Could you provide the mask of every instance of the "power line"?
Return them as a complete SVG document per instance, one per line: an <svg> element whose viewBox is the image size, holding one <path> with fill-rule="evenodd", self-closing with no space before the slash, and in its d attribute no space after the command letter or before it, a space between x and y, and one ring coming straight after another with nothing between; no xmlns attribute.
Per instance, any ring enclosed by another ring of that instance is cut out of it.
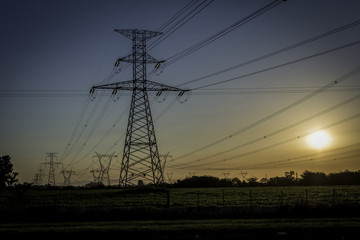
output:
<svg viewBox="0 0 360 240"><path fill-rule="evenodd" d="M231 167L215 168L217 167L201 168L202 169L197 168L197 170L217 170L221 171L234 170L246 169L247 170L256 169L267 168L271 166L283 166L287 164L302 162L306 159L314 160L318 155L319 157L319 153L310 153L312 154L307 154L299 156L272 161L254 164ZM322 151L321 155L325 155L324 157L320 157L320 159L324 158L328 158L331 156L336 156L354 152L359 151L358 147L360 143L356 143L354 144L348 145L323 152ZM357 148L354 150L348 150L341 152L337 153L335 152L341 151L346 149L355 148L353 147Z"/></svg>
<svg viewBox="0 0 360 240"><path fill-rule="evenodd" d="M76 159L83 150L93 135L95 131L98 127L107 110L108 110L109 106L113 99L109 98L102 110L95 122L94 124L88 133L81 146L78 151L70 162L69 165L71 165ZM88 117L92 117L94 112L92 112L92 114ZM84 126L87 127L87 125ZM80 135L79 138L81 137Z"/></svg>
<svg viewBox="0 0 360 240"><path fill-rule="evenodd" d="M90 100L90 96L88 96L85 101L83 105L82 110L73 130L66 146L63 152L61 158L61 162L64 159L71 145L78 130L82 120L88 107Z"/></svg>
<svg viewBox="0 0 360 240"><path fill-rule="evenodd" d="M186 82L179 85L177 85L177 87L185 85L206 79L207 78L213 77L220 74L239 68L265 59L288 51L310 43L329 36L351 28L360 24L360 20L358 20L340 27L329 31L299 42L278 50L272 52L245 62L226 68L207 75Z"/></svg>
<svg viewBox="0 0 360 240"><path fill-rule="evenodd" d="M253 19L261 15L270 10L285 0L276 0L268 4L244 18L240 19L240 20L230 25L207 38L180 52L168 58L166 64L164 65L168 66L183 58L205 46L233 31L237 28L243 25Z"/></svg>
<svg viewBox="0 0 360 240"><path fill-rule="evenodd" d="M233 88L234 89L229 88L225 89L215 89L200 91L193 91L192 94L194 95L198 95L202 96L204 95L208 96L223 95L229 96L230 95L238 95L243 94L250 95L255 95L286 94L291 94L308 93L313 91L319 87L307 87L297 88L299 87L291 88L286 88L282 87L278 88L274 87L276 88L237 88L239 89ZM360 91L360 86L345 86L327 90L327 92L332 92L336 93L345 92L356 92Z"/></svg>
<svg viewBox="0 0 360 240"><path fill-rule="evenodd" d="M231 134L221 138L206 145L202 147L185 154L178 157L177 159L180 159L190 155L201 151L216 145L220 143L230 139L235 136L259 125L292 108L323 92L324 92L332 87L337 84L356 74L360 71L360 67L357 67L349 72L333 81L326 85L320 88L301 98L290 104L255 122Z"/></svg>
<svg viewBox="0 0 360 240"><path fill-rule="evenodd" d="M210 0L206 5L202 6L205 2L208 2L205 0L198 5L175 24L156 40L153 43L149 44L149 50L151 50L162 42L166 39L181 27L193 18L203 10L211 4L214 0Z"/></svg>
<svg viewBox="0 0 360 240"><path fill-rule="evenodd" d="M162 31L173 22L178 18L185 12L198 2L198 0L192 0L187 4L178 12L168 20L161 26L155 31L160 32Z"/></svg>
<svg viewBox="0 0 360 240"><path fill-rule="evenodd" d="M360 44L360 41L356 41L341 46L324 51L314 54L301 58L281 64L270 67L250 73L239 76L224 80L208 84L194 88L193 89L193 90L197 90L208 87L226 83L251 76L269 71L286 66L303 61L323 55L337 51L354 46Z"/></svg>
<svg viewBox="0 0 360 240"><path fill-rule="evenodd" d="M289 87L283 86L281 87L258 87L250 88L246 87L232 88L222 88L200 89L192 91L192 95L228 95L251 94L289 94L308 93L320 87L319 86L305 87ZM49 89L45 90L0 90L0 98L74 98L72 97L81 98L86 97L83 103L83 106L89 104L93 98L88 94L89 90L56 90ZM344 86L335 86L327 91L331 92L356 92L360 90L360 85L348 85ZM120 95L125 96L131 96L131 93L124 92ZM87 111L83 107L81 113ZM155 93L151 93L150 91L149 96L157 94ZM173 94L170 91L169 95ZM81 115L80 113L79 120L80 119Z"/></svg>
<svg viewBox="0 0 360 240"><path fill-rule="evenodd" d="M200 161L207 160L211 158L219 156L223 154L231 152L247 146L251 145L269 138L273 136L286 131L290 129L300 125L313 119L321 116L332 111L342 107L347 104L351 103L359 99L360 95L356 95L339 103L328 108L324 110L296 122L282 128L269 133L244 143L223 151L217 153L210 156L204 157L188 162L187 163L187 164Z"/></svg>
<svg viewBox="0 0 360 240"><path fill-rule="evenodd" d="M220 160L212 161L212 162L195 165L191 166L191 168L194 168L217 163L222 162L233 160L238 158L248 156L266 150L286 144L290 142L292 142L305 137L315 132L315 131L311 131L297 136L286 139L280 142L250 151L240 154L227 158ZM327 129L347 122L355 119L360 117L360 113L359 113L343 119L332 123L320 128L320 129L316 130L316 131L321 130ZM185 168L189 168L187 167L182 167Z"/></svg>

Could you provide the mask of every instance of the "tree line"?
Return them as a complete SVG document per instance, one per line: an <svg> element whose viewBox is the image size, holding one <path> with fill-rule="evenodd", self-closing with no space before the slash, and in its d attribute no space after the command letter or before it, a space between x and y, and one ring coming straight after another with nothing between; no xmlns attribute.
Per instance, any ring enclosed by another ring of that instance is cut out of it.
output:
<svg viewBox="0 0 360 240"><path fill-rule="evenodd" d="M294 171L287 172L285 176L281 177L274 177L267 179L263 179L259 180L255 176L243 181L238 178L220 178L212 176L196 176L188 177L182 180L178 180L171 186L178 187L235 187L258 186L308 186L331 185L360 185L360 170L356 171L351 171L347 170L336 173L332 173L326 174L322 172L314 172L306 170L300 176L300 178L295 177Z"/></svg>
<svg viewBox="0 0 360 240"><path fill-rule="evenodd" d="M268 179L264 178L259 180L255 176L242 181L238 178L220 178L212 176L194 176L179 180L174 183L164 185L171 187L234 187L257 186L308 186L331 185L360 185L360 170L352 171L347 170L334 173L325 174L324 172L316 172L305 170L298 178L293 171L286 172L284 177L273 177ZM0 189L4 189L6 186L10 186L18 182L18 173L13 171L13 165L11 162L11 157L7 155L3 156L0 156Z"/></svg>

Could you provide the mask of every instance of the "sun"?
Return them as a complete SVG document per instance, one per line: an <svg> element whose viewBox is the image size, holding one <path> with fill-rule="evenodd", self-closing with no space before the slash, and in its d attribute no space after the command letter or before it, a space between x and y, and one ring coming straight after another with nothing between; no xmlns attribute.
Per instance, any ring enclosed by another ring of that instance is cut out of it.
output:
<svg viewBox="0 0 360 240"><path fill-rule="evenodd" d="M325 148L329 146L331 142L331 138L327 132L323 131L318 131L311 134L307 137L307 142L311 148L320 149L318 150Z"/></svg>

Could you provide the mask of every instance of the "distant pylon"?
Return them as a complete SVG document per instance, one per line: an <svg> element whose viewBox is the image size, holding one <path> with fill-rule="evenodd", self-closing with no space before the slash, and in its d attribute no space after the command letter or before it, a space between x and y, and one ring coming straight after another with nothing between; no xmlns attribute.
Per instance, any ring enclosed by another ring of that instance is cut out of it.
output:
<svg viewBox="0 0 360 240"><path fill-rule="evenodd" d="M109 185L111 184L110 179L109 172L112 159L114 156L115 152L111 154L100 154L96 152L95 152L98 158L98 159L100 166L100 170L99 181L103 183L104 185L106 180L108 186Z"/></svg>
<svg viewBox="0 0 360 240"><path fill-rule="evenodd" d="M100 179L101 171L98 169L93 169L90 171L93 175L94 181L92 181L96 184L99 184L100 183Z"/></svg>
<svg viewBox="0 0 360 240"><path fill-rule="evenodd" d="M71 184L70 179L73 173L75 173L74 170L73 172L71 168L71 170L67 170L63 168L64 169L60 172L62 173L64 178L64 182L63 185L66 186L70 186Z"/></svg>
<svg viewBox="0 0 360 240"><path fill-rule="evenodd" d="M168 157L172 158L172 155L171 157L170 152L169 152L165 154L162 154L159 156L163 158L162 166L162 170L164 176L165 174L165 168Z"/></svg>
<svg viewBox="0 0 360 240"><path fill-rule="evenodd" d="M49 152L51 153L46 153L47 155L46 160L48 161L41 164L48 165L49 165L48 183L48 185L56 186L55 185L55 167L62 163L58 162L55 162L54 159L58 160L55 152Z"/></svg>
<svg viewBox="0 0 360 240"><path fill-rule="evenodd" d="M245 180L248 173L247 171L241 171L240 173L242 177L243 181Z"/></svg>
<svg viewBox="0 0 360 240"><path fill-rule="evenodd" d="M42 185L42 181L43 171L40 167L40 169L38 169L38 171L35 175L33 181L34 185Z"/></svg>
<svg viewBox="0 0 360 240"><path fill-rule="evenodd" d="M229 179L228 178L230 174L230 172L224 172L223 174L225 179Z"/></svg>
<svg viewBox="0 0 360 240"><path fill-rule="evenodd" d="M119 185L124 186L131 184L135 184L137 179L149 181L154 184L159 184L164 182L164 175L159 154L148 96L147 91L153 91L157 92L156 96L159 97L163 92L172 91L180 91L178 98L182 96L186 90L147 80L146 73L147 75L146 64L151 63L156 64L155 68L158 68L163 61L156 60L146 52L146 44L147 40L163 33L145 30L131 29L120 30L115 29L115 31L132 40L132 53L125 57L118 59L115 63L115 67L119 66L120 62L125 62L132 63L133 79L128 81L93 86L90 92L92 93L97 89L109 89L113 90L113 94L116 94L118 90L123 90L132 91L132 96L126 134L120 173Z"/></svg>

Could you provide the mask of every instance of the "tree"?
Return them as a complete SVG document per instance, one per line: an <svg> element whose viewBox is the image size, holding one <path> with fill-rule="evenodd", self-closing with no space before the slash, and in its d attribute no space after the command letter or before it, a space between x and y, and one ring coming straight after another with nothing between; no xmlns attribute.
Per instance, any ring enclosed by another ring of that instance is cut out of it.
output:
<svg viewBox="0 0 360 240"><path fill-rule="evenodd" d="M6 186L10 186L14 183L18 181L16 178L18 174L19 173L13 172L13 163L12 165L10 156L6 155L1 157L0 158L0 189L4 189Z"/></svg>
<svg viewBox="0 0 360 240"><path fill-rule="evenodd" d="M182 180L178 180L175 186L180 187L218 187L220 184L220 179L216 177L210 176L193 176L190 178L186 178Z"/></svg>
<svg viewBox="0 0 360 240"><path fill-rule="evenodd" d="M233 185L233 186L237 186L238 187L242 185L242 183L240 179L236 177L231 180Z"/></svg>
<svg viewBox="0 0 360 240"><path fill-rule="evenodd" d="M252 177L248 179L248 185L251 186L257 186L259 183L256 181L258 180L257 177Z"/></svg>
<svg viewBox="0 0 360 240"><path fill-rule="evenodd" d="M273 186L290 186L295 184L295 181L293 177L285 176L287 177L274 177L269 179L267 183L268 185Z"/></svg>
<svg viewBox="0 0 360 240"><path fill-rule="evenodd" d="M331 173L328 175L329 183L335 185L359 185L360 183L360 171L356 171L354 172L347 170L343 171L338 172L340 173Z"/></svg>
<svg viewBox="0 0 360 240"><path fill-rule="evenodd" d="M313 172L305 170L301 175L302 179L301 179L300 183L304 185L326 185L328 181L327 181L328 179L325 173L321 172Z"/></svg>

